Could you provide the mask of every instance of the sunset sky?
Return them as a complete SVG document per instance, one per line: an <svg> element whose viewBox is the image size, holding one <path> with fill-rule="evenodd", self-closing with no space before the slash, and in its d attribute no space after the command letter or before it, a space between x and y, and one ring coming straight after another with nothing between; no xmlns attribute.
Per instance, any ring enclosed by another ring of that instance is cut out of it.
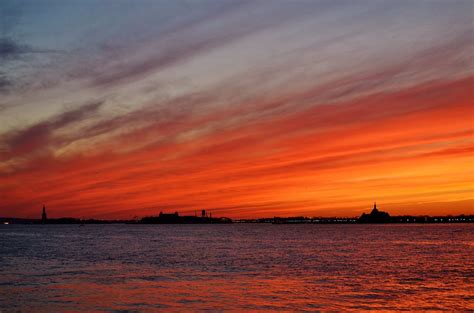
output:
<svg viewBox="0 0 474 313"><path fill-rule="evenodd" d="M50 217L128 218L177 211L185 215L204 208L214 215L240 218L305 215L310 216L356 216L369 210L374 201L391 214L474 214L474 1L391 1L312 0L260 1L125 0L30 1L2 0L0 4L0 216L38 218L45 203Z"/></svg>

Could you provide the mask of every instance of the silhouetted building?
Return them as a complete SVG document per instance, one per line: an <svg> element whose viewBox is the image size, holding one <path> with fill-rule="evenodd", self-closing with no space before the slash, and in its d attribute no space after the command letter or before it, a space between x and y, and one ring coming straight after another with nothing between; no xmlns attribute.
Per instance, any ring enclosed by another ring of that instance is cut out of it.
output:
<svg viewBox="0 0 474 313"><path fill-rule="evenodd" d="M167 214L162 212L157 216L150 216L142 218L139 223L150 224L196 224L219 223L232 223L231 219L223 217L219 218L212 218L210 213L208 217L205 210L202 210L200 217L196 216L181 216L176 212L172 214Z"/></svg>
<svg viewBox="0 0 474 313"><path fill-rule="evenodd" d="M43 205L42 214L42 219L41 219L43 224L47 222L47 215L45 205Z"/></svg>
<svg viewBox="0 0 474 313"><path fill-rule="evenodd" d="M391 222L391 218L389 214L389 213L383 211L379 211L376 206L376 203L374 203L374 206L370 214L363 213L360 217L358 221L361 223L384 223Z"/></svg>
<svg viewBox="0 0 474 313"><path fill-rule="evenodd" d="M166 223L177 223L181 220L180 219L178 212L177 212L170 214L160 212L159 217L158 217L161 222Z"/></svg>

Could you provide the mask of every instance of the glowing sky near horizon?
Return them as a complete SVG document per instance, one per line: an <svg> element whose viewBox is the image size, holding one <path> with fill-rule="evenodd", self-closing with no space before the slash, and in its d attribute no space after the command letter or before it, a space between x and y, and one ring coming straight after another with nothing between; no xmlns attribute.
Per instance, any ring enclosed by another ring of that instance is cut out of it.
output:
<svg viewBox="0 0 474 313"><path fill-rule="evenodd" d="M186 214L205 208L216 216L245 217L306 215L311 216L355 216L369 209L374 201L393 214L474 214L474 59L473 1L317 1L192 1L188 0L164 1L13 1L0 2L0 216L37 217L44 202L51 217L127 218L176 211Z"/></svg>

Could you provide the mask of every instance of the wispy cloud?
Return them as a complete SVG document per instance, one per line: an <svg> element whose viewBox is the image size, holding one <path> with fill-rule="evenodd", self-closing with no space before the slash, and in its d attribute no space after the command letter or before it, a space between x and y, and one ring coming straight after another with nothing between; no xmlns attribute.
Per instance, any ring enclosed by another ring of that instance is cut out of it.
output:
<svg viewBox="0 0 474 313"><path fill-rule="evenodd" d="M276 214L354 214L361 205L375 197L389 204L420 203L413 210L421 213L426 202L464 203L459 212L469 210L469 183L474 173L467 168L472 159L472 123L473 32L470 1L456 1L449 5L442 1L401 2L281 1L203 2L199 5L164 2L145 3L125 2L94 5L78 2L73 8L57 3L46 12L41 5L21 6L21 14L11 15L7 33L0 37L0 62L6 65L0 74L0 90L4 91L1 105L0 166L2 208L25 216L35 213L37 202L48 202L57 215L120 216L151 214L159 208L187 212L204 207L235 216L260 216Z"/></svg>
<svg viewBox="0 0 474 313"><path fill-rule="evenodd" d="M50 120L40 122L21 130L13 130L10 132L2 135L0 143L4 152L2 158L3 160L7 160L12 157L16 158L34 155L35 153L55 148L53 144L57 144L60 139L54 136L54 132L60 129L82 120L97 112L97 111L103 103L101 102L97 102L93 103L87 104L73 110L64 112L54 117Z"/></svg>

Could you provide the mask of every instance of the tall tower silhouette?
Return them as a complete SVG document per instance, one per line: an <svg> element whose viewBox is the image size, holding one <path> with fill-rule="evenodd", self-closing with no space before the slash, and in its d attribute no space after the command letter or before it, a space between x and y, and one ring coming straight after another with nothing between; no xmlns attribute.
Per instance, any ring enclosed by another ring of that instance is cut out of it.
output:
<svg viewBox="0 0 474 313"><path fill-rule="evenodd" d="M43 224L46 223L47 219L47 215L45 205L43 205L42 214L42 222Z"/></svg>
<svg viewBox="0 0 474 313"><path fill-rule="evenodd" d="M375 214L379 212L376 206L376 202L374 202L374 206L372 212L373 213Z"/></svg>

